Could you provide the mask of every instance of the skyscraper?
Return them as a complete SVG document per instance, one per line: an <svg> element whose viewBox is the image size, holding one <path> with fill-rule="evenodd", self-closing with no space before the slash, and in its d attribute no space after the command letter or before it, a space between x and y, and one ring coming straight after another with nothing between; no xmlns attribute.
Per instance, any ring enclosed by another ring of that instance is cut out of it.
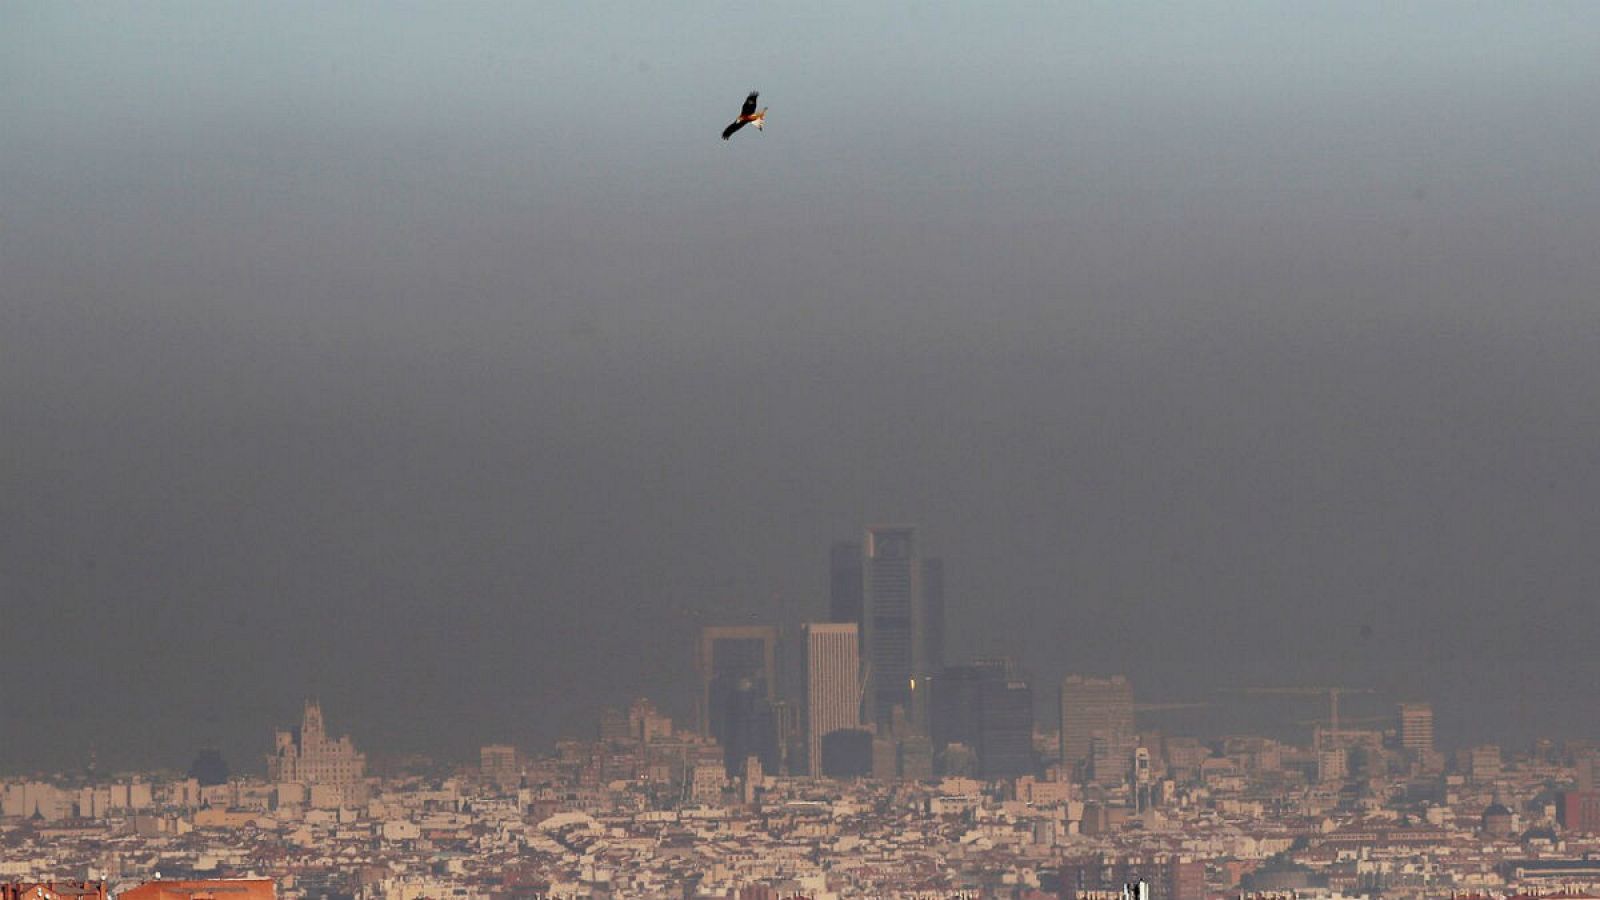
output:
<svg viewBox="0 0 1600 900"><path fill-rule="evenodd" d="M983 667L976 665L946 667L931 679L930 735L936 757L941 756L951 744L958 744L975 754L977 750L979 737L979 691L988 671Z"/></svg>
<svg viewBox="0 0 1600 900"><path fill-rule="evenodd" d="M863 568L862 545L855 541L835 541L830 548L830 588L829 621L835 623L854 623L858 628L862 625L863 607Z"/></svg>
<svg viewBox="0 0 1600 900"><path fill-rule="evenodd" d="M1103 742L1102 759L1130 759L1135 739L1132 685L1124 676L1119 675L1106 679L1069 674L1063 679L1060 698L1061 720L1061 752L1064 768L1069 771L1089 760L1096 738ZM1096 779L1111 779L1111 773L1096 772Z"/></svg>
<svg viewBox="0 0 1600 900"><path fill-rule="evenodd" d="M924 604L921 593L919 555L914 526L874 526L867 529L864 566L864 649L869 671L869 687L873 719L881 728L890 726L897 706L909 715L913 710L912 677L926 673Z"/></svg>
<svg viewBox="0 0 1600 900"><path fill-rule="evenodd" d="M869 720L884 728L892 725L895 707L903 710L905 720L919 729L926 728L926 697L914 690L913 679L936 674L943 669L945 654L945 578L942 558L921 559L915 526L868 526L865 542L837 541L830 546L829 622L857 624L863 664L868 678Z"/></svg>
<svg viewBox="0 0 1600 900"><path fill-rule="evenodd" d="M1033 747L1034 713L1032 689L1025 681L1001 678L984 680L979 687L979 719L977 757L980 776L986 778L1009 778L1035 774L1038 767Z"/></svg>
<svg viewBox="0 0 1600 900"><path fill-rule="evenodd" d="M1008 778L1033 773L1037 767L1032 743L1034 719L1031 687L1016 675L1013 665L1006 659L976 660L972 665L946 667L932 679L930 729L933 752L942 761L951 744L960 744L975 755L978 775L988 778Z"/></svg>
<svg viewBox="0 0 1600 900"><path fill-rule="evenodd" d="M777 771L780 764L779 733L774 704L761 680L755 677L739 678L722 702L726 704L721 720L725 736L719 738L724 750L725 772L729 778L740 777L746 772L748 759L753 756L759 760L763 771Z"/></svg>
<svg viewBox="0 0 1600 900"><path fill-rule="evenodd" d="M1399 707L1400 729L1400 738L1402 747L1419 757L1432 753L1434 749L1433 716L1431 705L1427 703L1400 703Z"/></svg>
<svg viewBox="0 0 1600 900"><path fill-rule="evenodd" d="M812 777L822 774L822 741L828 734L844 729L854 729L860 726L861 695L859 637L855 623L812 623L803 626L806 646L805 657L807 766Z"/></svg>
<svg viewBox="0 0 1600 900"><path fill-rule="evenodd" d="M695 669L701 680L701 695L699 699L699 724L701 732L726 746L729 735L725 720L732 706L731 699L743 680L749 679L757 684L762 695L769 702L775 699L777 687L777 653L778 631L775 626L707 626L702 628Z"/></svg>

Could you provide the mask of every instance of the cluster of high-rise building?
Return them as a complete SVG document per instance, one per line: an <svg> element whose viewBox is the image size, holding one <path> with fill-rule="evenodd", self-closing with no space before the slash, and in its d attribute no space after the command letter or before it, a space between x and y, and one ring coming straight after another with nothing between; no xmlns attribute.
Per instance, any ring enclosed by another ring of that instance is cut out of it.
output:
<svg viewBox="0 0 1600 900"><path fill-rule="evenodd" d="M1000 779L1029 776L1130 793L1137 808L1150 804L1164 760L1186 756L1181 740L1170 751L1161 735L1138 728L1133 683L1128 674L1068 674L1052 697L1039 696L1031 679L1006 657L949 661L943 559L925 554L918 528L908 525L867 526L861 539L836 541L830 546L827 615L817 620L763 624L712 624L701 627L694 656L698 682L694 710L695 734L720 750L724 777L741 777L749 771L780 775L921 779L948 776ZM1352 759L1386 751L1384 734L1339 726L1337 696L1350 688L1247 688L1247 692L1331 696L1333 721L1317 731L1309 766L1322 783L1350 775ZM1434 750L1431 706L1414 702L1399 705L1395 749L1421 765L1441 768L1443 761ZM611 709L601 716L601 738L638 737L638 716ZM1054 700L1055 740L1041 740L1034 715L1038 704ZM1494 761L1467 754L1462 766L1484 770Z"/></svg>
<svg viewBox="0 0 1600 900"><path fill-rule="evenodd" d="M1033 745L1034 717L1032 688L1008 660L980 660L957 666L946 665L945 580L942 559L924 555L917 528L906 525L868 526L862 540L836 541L830 549L828 616L822 620L766 625L713 625L702 628L695 662L700 681L696 710L701 734L723 747L727 774L739 774L753 758L765 772L819 776L932 777L938 773L1006 777L1034 774L1040 766Z"/></svg>
<svg viewBox="0 0 1600 900"><path fill-rule="evenodd" d="M1212 900L1242 892L1257 900L1354 897L1425 900L1445 892L1486 900L1520 891L1524 899L1555 879L1600 886L1600 748L1539 742L1526 754L1487 744L1438 752L1430 704L1403 701L1380 729L1339 715L1338 697L1357 688L1255 687L1242 692L1329 697L1330 715L1302 746L1252 734L1200 739L1141 727L1133 674L1067 674L1053 696L1041 697L1011 658L947 658L943 564L923 554L915 527L877 526L831 547L828 614L809 621L704 625L692 651L698 678L690 721L678 725L648 698L601 711L593 736L557 741L553 754L527 753L512 744L483 744L472 767L388 765L375 777L351 737L330 734L319 703L307 702L298 726L276 732L262 778L233 775L216 750L201 750L186 778L144 775L0 779L0 900L225 900L238 894L302 900L540 900L547 897L802 898L866 897L1127 900L1121 883L1145 883L1143 900ZM1055 703L1053 722L1035 722L1035 705ZM229 878L272 876L243 886Z"/></svg>

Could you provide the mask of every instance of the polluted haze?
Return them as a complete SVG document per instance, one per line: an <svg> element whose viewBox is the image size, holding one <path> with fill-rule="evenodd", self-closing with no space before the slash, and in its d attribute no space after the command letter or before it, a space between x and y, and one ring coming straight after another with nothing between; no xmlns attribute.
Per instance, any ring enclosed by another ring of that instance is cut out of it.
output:
<svg viewBox="0 0 1600 900"><path fill-rule="evenodd" d="M7 4L0 28L0 733L50 738L0 741L0 770L80 765L92 747L107 765L181 765L204 743L250 769L313 693L365 750L461 756L494 739L532 745L588 728L596 706L645 694L686 715L695 624L823 613L829 543L876 521L914 521L947 569L953 658L976 652L1019 656L1048 703L1063 672L1129 672L1142 698L1197 698L1226 685L1347 683L1432 699L1444 741L1596 733L1600 578L1600 126L1593 107L1600 11L1594 4L803 4L781 11L720 5ZM717 138L751 88L771 107L767 130Z"/></svg>

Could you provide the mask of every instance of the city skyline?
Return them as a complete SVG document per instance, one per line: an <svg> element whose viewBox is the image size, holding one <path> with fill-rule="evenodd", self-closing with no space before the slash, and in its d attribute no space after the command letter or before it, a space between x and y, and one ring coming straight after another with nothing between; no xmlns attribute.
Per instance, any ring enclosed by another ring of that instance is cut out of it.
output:
<svg viewBox="0 0 1600 900"><path fill-rule="evenodd" d="M1221 702L1161 702L1133 704L1133 683L1124 676L1066 676L1057 692L1039 691L1012 659L973 657L930 678L934 693L919 706L920 718L896 710L896 716L912 730L897 734L894 728L841 712L840 697L853 696L856 710L866 710L865 675L854 623L803 622L790 650L780 650L777 625L706 626L698 637L692 654L699 659L720 641L761 643L754 665L761 668L760 656L793 652L803 657L795 696L768 695L763 681L756 678L757 695L772 704L793 703L804 753L785 774L812 774L813 754L828 731L862 728L887 736L924 740L932 736L936 760L946 740L968 741L983 774L984 688L1027 692L1027 735L1050 738L1050 750L1034 747L1036 774L1044 775L1061 762L1061 779L1101 785L1123 783L1125 775L1097 775L1087 752L1068 763L1070 739L1086 721L1100 723L1107 713L1068 713L1069 702L1117 706L1106 721L1125 722L1138 710L1157 713L1196 709L1211 711L1200 729L1168 729L1140 720L1105 744L1114 769L1125 768L1144 734L1223 746L1223 741L1250 737L1314 747L1327 733L1359 737L1383 735L1392 748L1423 758L1435 758L1431 702L1381 699L1376 705L1387 712L1356 719L1368 727L1327 732L1325 719L1285 719L1276 715L1212 715ZM301 726L276 730L269 754L247 752L229 764L214 746L197 746L189 754L248 777L261 775L260 768L245 761L266 758L266 779L328 784L350 791L367 773L367 752L356 752L353 734L331 739L324 728L321 700L308 696L302 702ZM547 754L553 746L598 735L601 742L621 735L634 742L649 742L674 731L673 717L655 711L654 698L639 690L627 711L610 706L584 710L582 725L538 743L489 744L503 729L463 737L478 741L465 756L434 758L407 745L377 750L384 762L423 761L448 768L495 754ZM698 696L685 702L676 731L731 753L727 727L707 724ZM73 760L52 774L95 779L111 772L177 771L184 760L157 761L153 764L96 768L99 756L92 748L83 760ZM963 734L952 737L948 720L941 725L940 693L952 676L965 685L960 703L973 704L971 712L960 712ZM4 778L50 773L49 769L0 769ZM1262 688L1263 693L1318 694L1318 688ZM1550 739L1548 735L1521 735L1508 750ZM1444 749L1461 752L1493 745L1471 740ZM759 727L778 735L782 727L768 712ZM829 696L825 713L814 707L812 698L820 688ZM735 668L748 662L743 648L734 648ZM1007 743L1008 760L1018 757L1017 744ZM1011 702L999 714L1010 715L1022 709ZM729 759L730 779L741 769ZM1006 769L1006 778L1028 773ZM936 761L935 774L944 774L942 761ZM781 770L775 765L764 770L773 776ZM698 691L714 690L704 680ZM839 639L849 636L848 651Z"/></svg>
<svg viewBox="0 0 1600 900"><path fill-rule="evenodd" d="M758 693L768 704L786 700L797 705L806 753L803 770L808 772L822 736L809 731L816 721L809 710L809 698L815 686L808 673L815 661L809 635L820 634L833 642L845 626L860 640L859 623L838 623L842 608L864 618L874 607L872 554L879 553L891 568L877 575L881 594L886 583L890 594L902 603L912 595L926 598L921 580L924 562L938 566L940 615L943 611L943 559L922 557L915 525L870 525L864 527L865 540L832 540L826 548L825 590L800 613L802 619L814 613L821 619L801 622L797 634L786 637L784 624L749 621L700 625L690 653L698 684L692 697L645 683L622 689L621 696L636 697L635 704L664 698L671 710L703 737L728 746L717 704L725 704L738 681L754 674ZM1039 735L1055 732L1066 772L1093 782L1089 736L1077 734L1086 721L1100 722L1104 714L1069 713L1069 704L1080 702L1108 703L1122 710L1104 721L1122 722L1114 736L1095 731L1095 738L1105 738L1110 757L1119 767L1135 746L1137 734L1150 729L1134 723L1133 685L1125 672L1107 672L1107 676L1067 674L1056 691L1037 691L1030 680L1017 680L1014 660L966 654L967 663L952 669L929 670L927 660L946 657L947 650L931 648L924 634L921 669L936 676L963 669L978 671L1000 664L1005 668L998 684L1028 689ZM1258 734L1289 741L1317 720L1295 718L1325 702L1326 688L1235 686L1217 689L1217 698L1231 692L1298 695L1311 703L1289 700L1296 712L1285 712L1281 703L1276 711L1251 713L1236 704L1231 714L1217 715L1225 705L1215 699L1196 703L1193 691L1183 695L1179 702L1156 702L1143 705L1154 712L1189 711L1189 722L1201 722L1197 727L1172 733L1209 740L1231 735ZM1434 751L1433 704L1403 691L1392 696L1367 688L1339 688L1359 695L1385 694L1374 702L1391 713L1363 717L1360 721L1388 723L1398 745L1412 752ZM278 731L274 753L268 755L269 780L275 764L281 766L284 748L300 745L302 732L308 733L314 760L322 744L321 703L313 696L305 700L304 725L292 732ZM580 711L582 724L537 741L504 746L536 749L589 731L596 708ZM925 738L929 733L929 702L926 698L913 710L907 693L904 707L897 707ZM869 684L871 670L863 641L856 659L860 710L871 710L871 692L860 693L859 687ZM787 654L799 654L800 680L791 688L799 693L784 697L783 685ZM1483 744L1485 737L1468 731L1453 742L1460 747ZM876 725L868 715L860 725L890 733L888 714ZM403 745L391 751L399 759L418 753L418 747ZM848 589L841 592L841 572L855 581L854 597ZM841 724L838 713L831 712L823 718L835 727L854 727ZM354 753L346 736L335 749L342 754ZM1069 696L1069 689L1095 699L1081 702ZM873 546L877 539L894 543L886 551ZM1038 757L1041 773L1049 764L1048 753ZM503 727L478 737L485 739L507 732ZM354 756L359 771L365 764L365 754ZM1109 777L1109 783L1120 783L1121 774ZM203 752L213 752L203 743L195 746ZM836 651L828 664L839 666ZM736 764L729 755L730 778ZM92 763L98 752L91 747L89 759ZM1535 735L1523 734L1518 739L1532 740ZM0 775L23 773L0 769ZM164 760L175 768L181 760ZM469 747L468 757L480 751ZM1318 732L1310 732L1313 745ZM1072 726L1053 729L1052 724Z"/></svg>
<svg viewBox="0 0 1600 900"><path fill-rule="evenodd" d="M876 576L898 600L923 595L922 563L935 563L943 580L943 558L922 556L915 525L870 525L864 527L865 540L833 540L826 545L825 566L818 569L826 588L799 615L819 615L819 620L799 622L799 633L786 637L784 624L757 622L748 613L737 623L700 625L689 653L697 684L690 696L647 683L621 688L617 698L635 698L635 704L664 700L672 714L705 738L727 745L716 707L727 702L737 682L751 674L760 697L769 704L785 700L796 705L806 752L805 770L823 735L813 735L807 701L812 686L806 673L812 654L807 636L814 631L832 636L845 624L834 621L841 613L841 571L855 578L858 591L852 599L846 590L845 607L864 617L873 608L872 559L874 540L885 539L895 544L882 554L891 569ZM1029 689L1038 734L1056 733L1060 756L1074 778L1092 772L1089 736L1075 734L1084 727L1082 714L1069 715L1069 688L1094 697L1094 704L1116 695L1120 725L1116 735L1105 735L1109 757L1118 768L1135 747L1137 733L1162 728L1134 722L1133 683L1125 672L1106 670L1105 675L1069 673L1054 692L1034 690L1032 679L1017 680L1014 660L970 653L958 654L968 661L957 668L926 672L935 676L965 668L1004 665L1001 683ZM1192 725L1171 733L1211 740L1231 735L1256 734L1291 741L1317 721L1298 717L1325 709L1327 689L1302 686L1232 686L1214 689L1210 700L1199 700L1193 691L1140 705L1155 713L1177 712ZM1367 687L1345 688L1357 697L1378 694L1365 705L1389 710L1376 716L1364 715L1359 721L1388 723L1398 745L1417 753L1434 749L1434 704L1416 697L1414 691L1376 691ZM305 698L304 726L291 732L277 731L277 748L268 758L268 774L286 746L298 745L302 730L312 735L311 745L322 745L320 701L314 696ZM515 742L506 747L538 749L591 731L597 707L580 710L575 725L532 742ZM903 706L896 707L924 738L929 734L929 699L913 707L908 691ZM784 658L798 653L801 671L792 696L784 697ZM1220 700L1231 692L1288 695L1264 702L1226 704ZM1484 744L1488 737L1468 730L1450 742L1456 749ZM388 751L393 758L428 755L428 749L402 743ZM857 664L862 686L869 684L871 671L863 638ZM131 769L167 764L176 769L189 756L131 764ZM486 740L513 730L500 726L475 737L463 735L463 741ZM891 733L888 714L875 725L869 715L862 726ZM1511 746L1549 735L1524 733L1511 740ZM180 750L180 755L213 750L203 742ZM919 651L924 660L950 655L948 650ZM462 757L442 756L439 761L474 757L480 749L475 743ZM863 712L872 709L870 690L859 699ZM338 753L352 753L349 737L343 737ZM89 747L85 759L92 764L99 755L98 748ZM1040 772L1050 764L1046 754L1039 757ZM356 754L357 766L365 766L365 754ZM860 636L859 624L850 622L851 633ZM1120 783L1121 774L1109 776L1109 783ZM12 773L0 768L0 774L23 774L21 767ZM730 777L736 763L729 755ZM1314 745L1318 731L1308 732ZM853 553L854 564L843 564ZM1072 722L1073 728L1054 728ZM774 724L763 721L762 730ZM238 758L255 758L248 752Z"/></svg>

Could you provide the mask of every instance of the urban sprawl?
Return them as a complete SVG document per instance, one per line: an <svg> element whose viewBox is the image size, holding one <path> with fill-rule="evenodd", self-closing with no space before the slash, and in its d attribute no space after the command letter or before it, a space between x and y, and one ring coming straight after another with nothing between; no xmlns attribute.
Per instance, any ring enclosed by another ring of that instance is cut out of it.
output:
<svg viewBox="0 0 1600 900"><path fill-rule="evenodd" d="M1135 703L1136 675L1068 675L1058 686L1055 721L1036 722L1034 687L1008 659L944 660L943 565L920 554L915 528L889 525L833 547L828 620L803 624L703 626L695 652L698 681L693 722L675 722L648 699L597 713L594 733L536 754L507 744L485 745L472 765L444 766L418 758L371 768L351 737L332 737L318 702L307 702L299 726L276 733L262 776L236 776L216 751L201 751L186 774L10 776L0 783L0 900L531 900L535 898L954 898L1207 900L1211 898L1590 898L1600 889L1600 744L1533 739L1518 749L1483 745L1440 752L1427 698L1400 698L1380 721L1339 717L1339 700L1360 687L1276 685L1241 688L1241 692L1304 697L1327 707L1305 743L1248 735L1200 739L1146 728L1139 715L1176 705Z"/></svg>

